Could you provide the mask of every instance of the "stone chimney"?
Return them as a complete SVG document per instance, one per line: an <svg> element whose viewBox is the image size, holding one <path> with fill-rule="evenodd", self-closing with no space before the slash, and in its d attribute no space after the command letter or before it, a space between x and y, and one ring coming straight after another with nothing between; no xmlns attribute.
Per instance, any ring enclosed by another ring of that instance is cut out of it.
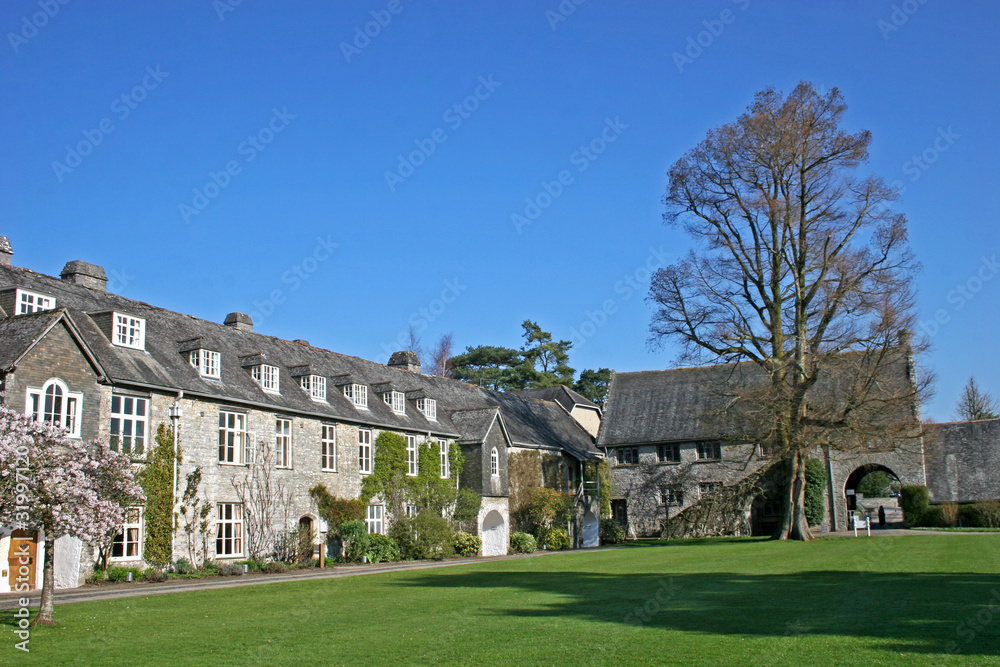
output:
<svg viewBox="0 0 1000 667"><path fill-rule="evenodd" d="M106 291L107 282L108 282L104 269L99 266L78 260L67 262L60 275L63 280L101 291Z"/></svg>
<svg viewBox="0 0 1000 667"><path fill-rule="evenodd" d="M237 330L251 332L253 331L253 322L251 317L244 313L234 312L227 315L224 322L225 325L236 328Z"/></svg>
<svg viewBox="0 0 1000 667"><path fill-rule="evenodd" d="M7 236L0 236L0 266L12 266L12 259L13 251Z"/></svg>
<svg viewBox="0 0 1000 667"><path fill-rule="evenodd" d="M421 373L421 365L418 357L416 353L412 351L398 351L393 353L387 365L399 369L417 373Z"/></svg>

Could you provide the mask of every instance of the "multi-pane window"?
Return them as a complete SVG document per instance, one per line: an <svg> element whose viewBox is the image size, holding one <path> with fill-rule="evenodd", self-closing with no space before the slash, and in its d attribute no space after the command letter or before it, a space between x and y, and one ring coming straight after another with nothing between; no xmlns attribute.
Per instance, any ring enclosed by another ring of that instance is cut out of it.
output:
<svg viewBox="0 0 1000 667"><path fill-rule="evenodd" d="M491 449L490 460L490 468L492 476L499 476L499 456L498 451L496 447Z"/></svg>
<svg viewBox="0 0 1000 667"><path fill-rule="evenodd" d="M290 468L292 465L292 447L291 428L292 424L291 420L278 418L275 423L275 458L276 466L280 468Z"/></svg>
<svg viewBox="0 0 1000 667"><path fill-rule="evenodd" d="M411 476L416 476L418 473L418 447L416 437L412 435L406 435L407 445L407 458L408 470L407 474Z"/></svg>
<svg viewBox="0 0 1000 667"><path fill-rule="evenodd" d="M147 432L148 399L127 396L113 395L111 401L110 435L109 442L111 448L124 454L138 456L143 455Z"/></svg>
<svg viewBox="0 0 1000 667"><path fill-rule="evenodd" d="M367 474L372 472L373 461L371 439L371 431L366 429L361 429L358 434L359 444L359 472Z"/></svg>
<svg viewBox="0 0 1000 667"><path fill-rule="evenodd" d="M243 505L236 503L219 503L218 508L216 554L220 557L238 557L243 555Z"/></svg>
<svg viewBox="0 0 1000 667"><path fill-rule="evenodd" d="M318 375L311 375L305 375L300 378L300 384L302 388L313 400L322 401L326 401L326 377Z"/></svg>
<svg viewBox="0 0 1000 667"><path fill-rule="evenodd" d="M344 394L346 398L352 402L356 407L367 408L368 404L368 388L366 385L356 384L348 384L344 386Z"/></svg>
<svg viewBox="0 0 1000 667"><path fill-rule="evenodd" d="M250 461L249 443L246 430L246 414L234 412L220 411L219 416L219 462L223 463L238 464Z"/></svg>
<svg viewBox="0 0 1000 667"><path fill-rule="evenodd" d="M201 376L209 378L219 379L221 375L220 353L203 349L190 351L189 360L192 366L198 370Z"/></svg>
<svg viewBox="0 0 1000 667"><path fill-rule="evenodd" d="M622 447L617 449L616 454L618 465L631 465L639 463L638 447Z"/></svg>
<svg viewBox="0 0 1000 667"><path fill-rule="evenodd" d="M440 474L441 478L450 478L450 460L449 456L450 450L450 443L446 441L439 441L440 453Z"/></svg>
<svg viewBox="0 0 1000 667"><path fill-rule="evenodd" d="M677 484L665 485L660 487L660 500L662 505L683 505L683 491L681 485Z"/></svg>
<svg viewBox="0 0 1000 667"><path fill-rule="evenodd" d="M699 485L699 492L702 497L708 496L719 489L723 486L721 482L700 482Z"/></svg>
<svg viewBox="0 0 1000 667"><path fill-rule="evenodd" d="M76 392L69 392L67 387L61 380L51 379L40 388L28 387L26 394L26 403L25 414L40 422L47 422L53 425L64 429L70 437L79 438L83 394Z"/></svg>
<svg viewBox="0 0 1000 667"><path fill-rule="evenodd" d="M393 411L398 414L405 414L405 395L403 392L395 391L392 391L383 393L383 398L385 403L390 406Z"/></svg>
<svg viewBox="0 0 1000 667"><path fill-rule="evenodd" d="M141 508L133 507L125 509L125 517L122 529L113 539L110 559L132 560L142 559L142 515Z"/></svg>
<svg viewBox="0 0 1000 667"><path fill-rule="evenodd" d="M264 364L259 364L252 367L252 377L261 387L265 392L279 392L279 368L275 366Z"/></svg>
<svg viewBox="0 0 1000 667"><path fill-rule="evenodd" d="M716 460L721 459L721 443L705 442L697 444L698 460Z"/></svg>
<svg viewBox="0 0 1000 667"><path fill-rule="evenodd" d="M56 301L54 297L18 289L16 292L16 314L27 314L45 311L54 309Z"/></svg>
<svg viewBox="0 0 1000 667"><path fill-rule="evenodd" d="M321 426L321 466L322 470L336 472L337 468L336 443L336 429L334 425L324 425Z"/></svg>
<svg viewBox="0 0 1000 667"><path fill-rule="evenodd" d="M429 420L436 420L436 400L428 398L417 398L417 409Z"/></svg>
<svg viewBox="0 0 1000 667"><path fill-rule="evenodd" d="M675 444L670 445L659 445L657 448L657 458L659 463L677 463L681 461L680 445Z"/></svg>
<svg viewBox="0 0 1000 667"><path fill-rule="evenodd" d="M144 336L145 320L122 313L114 313L113 336L112 341L114 345L135 349L144 350Z"/></svg>
<svg viewBox="0 0 1000 667"><path fill-rule="evenodd" d="M382 534L384 530L384 506L380 505L367 505L366 526L369 533L375 533Z"/></svg>

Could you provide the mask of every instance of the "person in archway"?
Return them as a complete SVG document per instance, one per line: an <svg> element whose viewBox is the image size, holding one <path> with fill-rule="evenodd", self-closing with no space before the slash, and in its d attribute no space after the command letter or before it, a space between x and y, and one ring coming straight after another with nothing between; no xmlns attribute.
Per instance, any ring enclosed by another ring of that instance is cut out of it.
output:
<svg viewBox="0 0 1000 667"><path fill-rule="evenodd" d="M886 514L883 506L881 504L878 509L878 519L880 528L885 528L886 524Z"/></svg>

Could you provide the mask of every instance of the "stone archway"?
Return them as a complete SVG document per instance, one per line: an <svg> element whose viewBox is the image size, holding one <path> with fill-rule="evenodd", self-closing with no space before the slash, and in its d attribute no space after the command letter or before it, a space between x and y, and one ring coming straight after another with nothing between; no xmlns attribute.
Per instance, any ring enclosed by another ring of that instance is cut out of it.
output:
<svg viewBox="0 0 1000 667"><path fill-rule="evenodd" d="M503 516L497 510L492 510L483 518L481 531L482 539L482 556L498 556L507 554L507 527Z"/></svg>
<svg viewBox="0 0 1000 667"><path fill-rule="evenodd" d="M854 512L858 509L857 493L857 489L862 480L871 473L878 471L883 472L898 483L902 483L900 477L890 468L884 465L877 463L867 463L854 469L845 481L843 491L845 502L845 507L848 519L848 530L852 525Z"/></svg>

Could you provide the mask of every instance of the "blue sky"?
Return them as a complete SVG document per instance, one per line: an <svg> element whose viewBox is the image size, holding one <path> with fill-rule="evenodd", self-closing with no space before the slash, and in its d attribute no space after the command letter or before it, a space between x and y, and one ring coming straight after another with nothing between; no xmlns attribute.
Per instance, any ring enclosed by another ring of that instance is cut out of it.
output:
<svg viewBox="0 0 1000 667"><path fill-rule="evenodd" d="M923 361L938 374L937 395L924 414L947 421L968 375L1000 394L996 258L1000 239L994 204L1000 110L999 4L986 2L848 0L832 3L739 1L615 3L595 0L450 4L403 0L340 3L206 0L159 3L6 0L0 9L0 148L0 234L11 237L17 265L56 275L71 258L102 264L122 295L219 322L231 311L253 312L259 331L381 361L413 322L426 345L452 331L458 349L477 344L520 345L520 321L531 318L560 338L574 338L571 361L577 369L607 366L622 371L672 367L677 349L648 350L648 273L686 251L689 239L660 222L666 170L713 127L733 120L766 85L789 91L799 80L840 88L849 106L847 128L874 132L870 170L906 188L900 206L910 221L912 245L925 268L918 277L920 318L935 348Z"/></svg>

